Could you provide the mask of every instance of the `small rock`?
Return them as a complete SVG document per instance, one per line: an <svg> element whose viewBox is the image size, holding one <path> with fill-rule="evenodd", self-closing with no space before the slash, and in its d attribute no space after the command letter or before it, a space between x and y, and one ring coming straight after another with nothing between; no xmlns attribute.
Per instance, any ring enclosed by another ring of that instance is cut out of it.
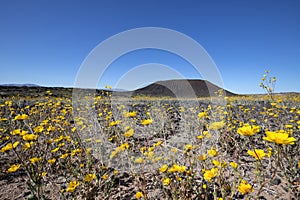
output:
<svg viewBox="0 0 300 200"><path fill-rule="evenodd" d="M279 185L281 183L281 179L277 178L276 178L274 179L270 182L271 187L272 186L275 185Z"/></svg>
<svg viewBox="0 0 300 200"><path fill-rule="evenodd" d="M57 178L57 182L58 184L65 183L66 182L66 178L62 176L61 176Z"/></svg>

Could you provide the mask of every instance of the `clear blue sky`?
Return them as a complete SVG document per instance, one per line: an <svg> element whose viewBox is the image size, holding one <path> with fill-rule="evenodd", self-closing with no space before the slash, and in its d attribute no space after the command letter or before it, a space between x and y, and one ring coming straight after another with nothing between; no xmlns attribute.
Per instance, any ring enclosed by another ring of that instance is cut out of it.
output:
<svg viewBox="0 0 300 200"><path fill-rule="evenodd" d="M37 0L0 0L0 84L9 83L33 83L46 86L57 86L72 87L74 83L78 69L88 54L102 41L120 32L130 29L142 27L162 27L172 29L183 33L194 39L204 47L216 64L222 77L225 88L233 92L242 93L263 93L258 85L263 73L267 68L278 80L276 92L295 91L300 93L300 0L277 0L197 1L119 0L96 1L62 0L41 1ZM148 63L160 63L174 68L186 78L200 78L184 60L173 54L156 50L140 50L121 57L113 63L111 69L107 71L99 85L103 86L104 82L114 86L125 72L137 66ZM143 73L138 78L142 79L150 75ZM123 70L118 70L121 66Z"/></svg>

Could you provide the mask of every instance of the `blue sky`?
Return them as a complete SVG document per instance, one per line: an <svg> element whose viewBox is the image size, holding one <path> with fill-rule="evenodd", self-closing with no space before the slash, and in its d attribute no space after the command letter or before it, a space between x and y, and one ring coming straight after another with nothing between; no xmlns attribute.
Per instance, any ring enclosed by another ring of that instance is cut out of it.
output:
<svg viewBox="0 0 300 200"><path fill-rule="evenodd" d="M101 42L118 33L131 29L143 27L162 27L178 31L192 38L202 45L214 61L219 71L226 89L238 93L263 93L258 85L265 70L269 69L272 75L277 77L278 81L276 88L277 92L300 91L300 66L300 1L294 0L279 0L198 1L162 1L152 0L100 1L56 0L42 1L0 0L0 84L9 83L33 83L45 86L57 86L72 87L81 64L93 49ZM174 69L182 76L186 78L203 78L196 73L191 65L177 55L153 49L146 49L133 52L122 56L112 64L100 80L99 85L109 84L121 88L121 85L116 85L127 72L139 66L149 63L158 63ZM155 81L155 77L148 73L141 73L135 78L143 81L150 77ZM156 79L162 79L158 75Z"/></svg>

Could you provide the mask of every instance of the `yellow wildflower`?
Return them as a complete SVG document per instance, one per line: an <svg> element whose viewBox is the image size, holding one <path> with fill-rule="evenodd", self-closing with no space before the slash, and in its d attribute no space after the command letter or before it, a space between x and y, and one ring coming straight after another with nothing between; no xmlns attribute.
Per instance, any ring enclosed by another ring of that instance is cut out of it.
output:
<svg viewBox="0 0 300 200"><path fill-rule="evenodd" d="M184 147L186 151L187 151L191 150L195 148L196 147L190 144L186 144Z"/></svg>
<svg viewBox="0 0 300 200"><path fill-rule="evenodd" d="M155 147L156 147L161 145L162 143L162 141L159 141L152 146Z"/></svg>
<svg viewBox="0 0 300 200"><path fill-rule="evenodd" d="M142 121L141 124L144 125L148 125L152 123L154 121L151 119L146 119Z"/></svg>
<svg viewBox="0 0 300 200"><path fill-rule="evenodd" d="M116 156L119 152L120 151L116 149L116 150L111 152L110 156L110 160L111 159Z"/></svg>
<svg viewBox="0 0 300 200"><path fill-rule="evenodd" d="M33 157L35 158L30 158L30 162L33 164L41 160L41 158Z"/></svg>
<svg viewBox="0 0 300 200"><path fill-rule="evenodd" d="M69 154L67 153L63 154L59 157L62 159L66 158Z"/></svg>
<svg viewBox="0 0 300 200"><path fill-rule="evenodd" d="M207 139L211 138L211 135L208 131L206 135L205 135Z"/></svg>
<svg viewBox="0 0 300 200"><path fill-rule="evenodd" d="M163 181L163 185L166 186L170 184L171 183L171 179L169 178L164 178Z"/></svg>
<svg viewBox="0 0 300 200"><path fill-rule="evenodd" d="M129 148L130 147L128 143L123 143L120 147L121 150L124 150Z"/></svg>
<svg viewBox="0 0 300 200"><path fill-rule="evenodd" d="M142 158L136 158L134 162L134 163L139 164L144 163L146 161Z"/></svg>
<svg viewBox="0 0 300 200"><path fill-rule="evenodd" d="M198 139L203 139L205 137L202 135L197 136Z"/></svg>
<svg viewBox="0 0 300 200"><path fill-rule="evenodd" d="M285 127L288 129L292 129L293 127L294 126L290 124L286 124Z"/></svg>
<svg viewBox="0 0 300 200"><path fill-rule="evenodd" d="M36 140L38 136L34 134L27 134L23 136L23 140L27 141Z"/></svg>
<svg viewBox="0 0 300 200"><path fill-rule="evenodd" d="M59 142L64 139L64 136L60 135L60 136L54 139L53 141L55 142Z"/></svg>
<svg viewBox="0 0 300 200"><path fill-rule="evenodd" d="M50 125L47 129L48 132L53 132L55 129L55 127Z"/></svg>
<svg viewBox="0 0 300 200"><path fill-rule="evenodd" d="M254 149L254 151L248 150L248 154L254 157L256 160L260 160L266 156L265 152L263 151L265 150L258 149Z"/></svg>
<svg viewBox="0 0 300 200"><path fill-rule="evenodd" d="M295 144L293 143L297 140L293 137L289 137L289 134L285 132L281 131L272 132L270 131L266 131L266 133L267 137L263 137L264 140L275 143L280 145L280 144L284 145L289 144Z"/></svg>
<svg viewBox="0 0 300 200"><path fill-rule="evenodd" d="M163 173L164 172L168 169L168 165L165 164L158 170Z"/></svg>
<svg viewBox="0 0 300 200"><path fill-rule="evenodd" d="M32 145L28 142L27 141L24 145L25 150L26 149L29 149L31 146Z"/></svg>
<svg viewBox="0 0 300 200"><path fill-rule="evenodd" d="M34 131L34 133L40 133L44 130L43 126L38 126L33 129Z"/></svg>
<svg viewBox="0 0 300 200"><path fill-rule="evenodd" d="M125 112L124 116L127 117L134 117L138 114L137 113L136 111L131 111L133 112L126 112L128 113Z"/></svg>
<svg viewBox="0 0 300 200"><path fill-rule="evenodd" d="M47 172L43 172L39 175L42 177L46 176L47 174Z"/></svg>
<svg viewBox="0 0 300 200"><path fill-rule="evenodd" d="M204 175L203 176L205 180L209 181L213 178L217 176L218 170L217 168L213 168L210 170L205 170Z"/></svg>
<svg viewBox="0 0 300 200"><path fill-rule="evenodd" d="M23 120L28 119L28 115L26 114L21 114L17 115L14 119L15 120Z"/></svg>
<svg viewBox="0 0 300 200"><path fill-rule="evenodd" d="M124 137L129 137L133 136L134 132L134 129L131 128L124 133Z"/></svg>
<svg viewBox="0 0 300 200"><path fill-rule="evenodd" d="M238 191L242 194L244 195L248 193L253 191L253 187L248 183L246 182L248 181L242 180L238 187Z"/></svg>
<svg viewBox="0 0 300 200"><path fill-rule="evenodd" d="M18 170L20 168L21 164L15 164L11 165L11 167L6 171L10 172L14 172Z"/></svg>
<svg viewBox="0 0 300 200"><path fill-rule="evenodd" d="M119 120L115 121L110 122L110 126L115 126L121 123L121 121Z"/></svg>
<svg viewBox="0 0 300 200"><path fill-rule="evenodd" d="M212 161L213 165L214 165L218 167L221 165L219 161L215 160Z"/></svg>
<svg viewBox="0 0 300 200"><path fill-rule="evenodd" d="M149 152L154 150L154 147L149 147L148 150Z"/></svg>
<svg viewBox="0 0 300 200"><path fill-rule="evenodd" d="M56 148L50 151L53 153L57 152L59 149L59 147Z"/></svg>
<svg viewBox="0 0 300 200"><path fill-rule="evenodd" d="M186 169L186 167L184 166L180 166L175 164L167 171L170 173L180 172L183 173Z"/></svg>
<svg viewBox="0 0 300 200"><path fill-rule="evenodd" d="M56 161L56 159L54 158L50 159L48 161L49 164L54 164Z"/></svg>
<svg viewBox="0 0 300 200"><path fill-rule="evenodd" d="M76 188L77 187L81 184L80 183L76 181L72 181L68 184L68 188L65 190L68 192L74 192Z"/></svg>
<svg viewBox="0 0 300 200"><path fill-rule="evenodd" d="M107 180L108 176L107 174L106 174L101 177L101 178L105 180Z"/></svg>
<svg viewBox="0 0 300 200"><path fill-rule="evenodd" d="M85 181L88 182L92 181L95 177L96 179L96 175L94 174L88 174L86 175L85 176Z"/></svg>
<svg viewBox="0 0 300 200"><path fill-rule="evenodd" d="M19 145L19 141L17 141L13 143L13 148L15 148Z"/></svg>
<svg viewBox="0 0 300 200"><path fill-rule="evenodd" d="M221 162L221 165L224 169L227 165L227 164L224 160L224 162Z"/></svg>
<svg viewBox="0 0 300 200"><path fill-rule="evenodd" d="M143 198L144 196L142 192L137 192L135 196L137 199Z"/></svg>
<svg viewBox="0 0 300 200"><path fill-rule="evenodd" d="M230 162L231 167L235 168L235 170L238 166L239 165L235 162Z"/></svg>
<svg viewBox="0 0 300 200"><path fill-rule="evenodd" d="M209 134L209 131L204 131L201 133L205 136Z"/></svg>
<svg viewBox="0 0 300 200"><path fill-rule="evenodd" d="M5 104L6 105L10 107L11 105L12 107L12 101L6 101Z"/></svg>
<svg viewBox="0 0 300 200"><path fill-rule="evenodd" d="M258 126L251 126L248 124L246 124L242 127L238 128L237 133L238 131L238 134L245 136L251 136L260 131L260 127Z"/></svg>
<svg viewBox="0 0 300 200"><path fill-rule="evenodd" d="M213 157L218 155L218 153L213 146L211 149L207 151L208 155Z"/></svg>
<svg viewBox="0 0 300 200"><path fill-rule="evenodd" d="M200 119L203 118L207 116L207 113L205 112L200 112L198 115L199 120Z"/></svg>
<svg viewBox="0 0 300 200"><path fill-rule="evenodd" d="M82 152L82 149L76 148L78 149L72 150L71 155L72 156L76 155L77 154Z"/></svg>
<svg viewBox="0 0 300 200"><path fill-rule="evenodd" d="M58 146L61 147L65 145L65 143L61 142L63 143L59 143Z"/></svg>

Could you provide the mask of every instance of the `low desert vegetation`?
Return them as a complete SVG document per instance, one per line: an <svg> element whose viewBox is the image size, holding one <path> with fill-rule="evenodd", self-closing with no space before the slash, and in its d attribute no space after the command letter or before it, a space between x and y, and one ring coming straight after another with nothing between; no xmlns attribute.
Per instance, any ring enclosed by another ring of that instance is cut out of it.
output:
<svg viewBox="0 0 300 200"><path fill-rule="evenodd" d="M276 78L268 76L268 72L263 76L260 86L267 91L267 95L223 97L221 92L214 97L194 99L156 98L147 97L117 98L108 94L83 96L79 101L66 97L53 97L50 90L44 94L44 98L22 97L0 98L0 132L1 180L10 177L24 176L29 193L21 198L28 199L219 199L300 199L300 147L299 143L300 133L300 95L274 95Z"/></svg>

